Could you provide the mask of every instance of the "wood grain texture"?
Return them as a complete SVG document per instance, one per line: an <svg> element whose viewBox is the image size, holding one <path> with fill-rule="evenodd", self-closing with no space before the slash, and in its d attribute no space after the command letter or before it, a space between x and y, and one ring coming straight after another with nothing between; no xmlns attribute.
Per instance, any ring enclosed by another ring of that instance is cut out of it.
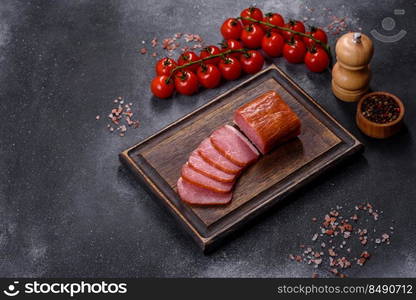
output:
<svg viewBox="0 0 416 300"><path fill-rule="evenodd" d="M252 217L304 184L340 159L357 151L362 145L324 111L302 90L297 86L279 69L274 65L180 120L141 143L121 153L121 158L152 190L185 226L204 250ZM181 202L176 193L176 182L180 175L181 166L187 161L190 154L211 132L225 123L231 124L233 113L237 108L268 90L275 90L299 116L302 122L302 132L299 137L281 145L269 154L261 157L256 163L244 172L237 182L231 204L220 207L204 207L190 206Z"/></svg>

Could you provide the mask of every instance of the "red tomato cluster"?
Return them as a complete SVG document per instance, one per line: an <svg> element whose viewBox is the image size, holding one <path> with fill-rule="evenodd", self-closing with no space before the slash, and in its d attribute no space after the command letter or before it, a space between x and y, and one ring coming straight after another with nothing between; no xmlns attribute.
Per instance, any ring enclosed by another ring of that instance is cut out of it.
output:
<svg viewBox="0 0 416 300"><path fill-rule="evenodd" d="M256 49L261 48L269 57L278 57L283 55L290 63L305 63L309 70L316 72L322 72L329 66L329 58L328 54L321 46L312 39L308 37L303 37L292 32L290 30L307 34L320 41L325 44L327 43L327 35L322 29L311 27L310 31L306 32L305 26L302 21L291 20L286 23L281 15L277 13L268 13L264 15L260 9L255 7L251 7L243 10L240 15L241 22L237 19L227 19L223 24L221 28L221 32L225 40L231 37L238 40L238 35L244 47L251 49ZM289 30L283 30L249 20L243 18L250 18L284 28L288 28Z"/></svg>
<svg viewBox="0 0 416 300"><path fill-rule="evenodd" d="M329 66L329 56L325 49L311 38L303 37L292 32L271 27L245 18L250 18L284 28L303 33L306 31L305 26L301 21L291 20L287 24L279 13L269 13L264 15L260 8L251 7L243 10L238 18L228 18L222 25L220 30L224 40L220 48L213 45L204 48L198 55L191 51L187 51L180 55L177 61L170 58L163 58L156 63L156 75L151 84L152 93L159 98L169 98L175 91L185 95L191 95L197 92L199 87L214 88L220 84L222 79L229 80L234 80L240 77L242 73L254 74L261 70L264 63L264 57L257 49L262 49L264 53L271 57L284 56L289 63L305 63L308 69L313 72L322 72ZM322 29L311 27L310 31L306 33L323 43L327 44L327 35ZM221 55L227 50L242 50L246 50ZM178 69L174 68L197 61L197 63ZM213 54L221 56L210 58Z"/></svg>
<svg viewBox="0 0 416 300"><path fill-rule="evenodd" d="M244 48L243 44L239 41L234 39L227 39L221 45L221 49L216 46L212 45L202 49L199 55L191 51L187 51L180 55L177 62L171 58L164 58L158 61L155 68L157 76L151 81L151 90L154 95L159 98L168 98L176 91L181 94L188 95L192 95L198 91L199 86L206 88L216 88L221 82L222 78L226 80L234 80L239 78L243 72L250 74L254 74L261 70L264 63L264 59L261 53L256 50L250 50L238 52L228 53L218 57L209 58L213 55L218 55L224 53L229 50L239 50ZM172 74L176 67L201 60L205 59L204 61L190 65L176 71Z"/></svg>
<svg viewBox="0 0 416 300"><path fill-rule="evenodd" d="M233 19L232 25L228 20L221 26L221 32L224 38L228 37L229 32L232 32L234 39L240 31L240 39L244 47L251 49L256 49L261 48L269 57L278 57L283 55L289 63L305 63L309 70L316 72L322 72L329 66L329 58L328 54L321 46L312 39L307 37L303 37L292 32L271 27L267 25L244 19L248 17L256 20L261 21L280 27L287 28L296 32L305 33L326 44L327 42L327 34L321 29L312 27L310 31L306 32L305 26L302 21L291 20L286 23L281 15L277 13L269 13L264 15L260 9L254 7L250 7L242 11L240 16L243 20L239 23L238 19Z"/></svg>

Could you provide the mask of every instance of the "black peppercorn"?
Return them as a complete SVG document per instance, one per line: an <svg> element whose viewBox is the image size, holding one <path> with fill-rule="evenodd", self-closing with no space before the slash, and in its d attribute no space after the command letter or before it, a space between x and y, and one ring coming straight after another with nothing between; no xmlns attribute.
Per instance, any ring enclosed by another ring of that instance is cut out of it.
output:
<svg viewBox="0 0 416 300"><path fill-rule="evenodd" d="M389 123L395 121L399 117L400 113L400 108L396 101L392 97L385 95L373 95L364 100L361 107L362 115L367 119L373 122L381 124Z"/></svg>

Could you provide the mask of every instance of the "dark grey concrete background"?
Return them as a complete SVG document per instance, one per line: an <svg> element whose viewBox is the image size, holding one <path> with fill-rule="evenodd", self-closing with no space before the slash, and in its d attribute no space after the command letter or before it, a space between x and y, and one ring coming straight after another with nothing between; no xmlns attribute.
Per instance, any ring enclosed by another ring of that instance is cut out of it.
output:
<svg viewBox="0 0 416 300"><path fill-rule="evenodd" d="M267 11L278 11L288 18L315 17L317 25L322 26L330 21L322 12L323 7L332 7L338 16L350 16L352 29L360 27L367 33L375 27L382 33L381 20L389 15L397 21L396 33L401 27L409 32L404 39L392 45L375 41L372 88L395 93L405 101L407 111L406 120L408 129L396 137L383 141L369 139L361 134L354 124L355 104L345 104L336 100L330 90L330 73L310 74L303 65L289 65L282 58L274 61L366 145L365 153L318 180L212 254L205 257L173 219L120 164L117 156L120 151L142 140L237 83L233 82L211 91L204 91L193 97L179 97L163 101L152 99L148 86L153 75L154 58L137 53L142 40L150 41L154 36L161 38L180 32L200 33L208 43L220 42L219 26L226 17L238 15L241 9L252 3L244 1L138 1L86 1L21 1L3 0L0 4L0 109L2 118L0 132L0 276L70 276L251 277L309 277L312 271L310 266L289 262L287 254L297 251L299 244L309 241L313 230L309 225L310 217L319 216L336 205L351 207L360 202L369 201L384 211L384 221L394 219L396 231L391 245L376 249L366 267L350 269L349 276L416 276L416 198L415 115L416 111L415 64L416 1L346 1L343 7L341 1L257 1L258 6ZM137 105L141 128L129 130L124 138L108 133L105 120L95 121L95 115L100 114L104 119L112 107L112 98L122 96ZM394 8L406 9L405 16L393 16ZM303 6L320 5L314 13L308 12ZM336 40L331 36L332 46Z"/></svg>

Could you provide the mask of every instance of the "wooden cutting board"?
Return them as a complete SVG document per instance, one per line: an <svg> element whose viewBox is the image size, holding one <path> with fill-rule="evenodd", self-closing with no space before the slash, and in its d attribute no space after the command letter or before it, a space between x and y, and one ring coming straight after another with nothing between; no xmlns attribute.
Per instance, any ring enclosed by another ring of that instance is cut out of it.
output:
<svg viewBox="0 0 416 300"><path fill-rule="evenodd" d="M271 66L232 89L138 144L122 152L119 157L163 203L185 227L205 252L210 249L228 234L305 184L344 158L362 149L362 144L345 129L314 100L275 65ZM232 204L216 207L197 207L182 203L176 192L176 184L182 166L187 160L190 154L212 131L226 123L231 123L233 114L237 108L268 90L275 90L300 117L302 124L302 132L300 136L280 146L271 153L262 157L242 174L236 184Z"/></svg>

